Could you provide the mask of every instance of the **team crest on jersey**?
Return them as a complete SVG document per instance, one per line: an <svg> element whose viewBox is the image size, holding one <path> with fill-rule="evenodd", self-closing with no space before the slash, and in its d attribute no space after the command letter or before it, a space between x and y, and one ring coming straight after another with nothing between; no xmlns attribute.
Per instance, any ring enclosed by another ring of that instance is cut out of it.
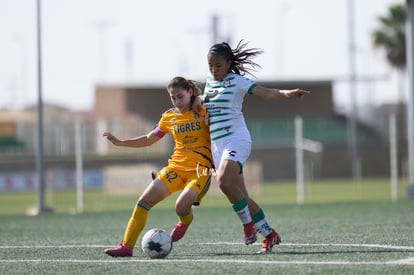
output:
<svg viewBox="0 0 414 275"><path fill-rule="evenodd" d="M223 80L223 86L226 88L230 86L231 84L231 78L227 78Z"/></svg>

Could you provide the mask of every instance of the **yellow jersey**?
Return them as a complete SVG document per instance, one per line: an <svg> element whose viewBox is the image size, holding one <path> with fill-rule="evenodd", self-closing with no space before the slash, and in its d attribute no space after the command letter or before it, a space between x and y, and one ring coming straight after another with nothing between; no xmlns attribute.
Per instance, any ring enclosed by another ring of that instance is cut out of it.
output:
<svg viewBox="0 0 414 275"><path fill-rule="evenodd" d="M210 145L210 138L209 127L205 124L204 119L206 112L205 107L198 113L190 110L183 114L179 112L177 108L171 108L162 114L161 118L154 130L154 133L159 137L161 137L168 133L170 133L175 143L173 153L168 162L169 167L183 171L194 171L194 172L213 168L213 163Z"/></svg>

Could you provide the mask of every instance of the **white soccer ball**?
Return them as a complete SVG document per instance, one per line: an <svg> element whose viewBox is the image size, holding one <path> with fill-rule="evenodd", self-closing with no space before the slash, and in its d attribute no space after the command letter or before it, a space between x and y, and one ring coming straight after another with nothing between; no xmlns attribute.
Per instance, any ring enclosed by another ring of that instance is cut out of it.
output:
<svg viewBox="0 0 414 275"><path fill-rule="evenodd" d="M164 258L171 252L172 248L172 240L169 234L165 230L158 228L154 228L156 229L151 229L144 234L141 245L143 252L153 259L158 258Z"/></svg>

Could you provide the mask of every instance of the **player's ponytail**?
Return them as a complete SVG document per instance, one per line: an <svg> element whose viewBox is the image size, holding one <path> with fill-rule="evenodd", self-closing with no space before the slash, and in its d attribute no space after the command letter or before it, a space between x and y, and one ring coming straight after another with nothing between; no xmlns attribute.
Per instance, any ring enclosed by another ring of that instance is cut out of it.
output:
<svg viewBox="0 0 414 275"><path fill-rule="evenodd" d="M262 66L252 61L252 59L258 55L263 53L263 51L257 48L245 49L248 43L243 40L240 40L235 49L231 49L230 45L225 42L213 45L209 50L208 55L217 55L223 57L227 60L231 60L231 65L229 71L238 74L243 75L248 74L254 76L251 71L255 71Z"/></svg>

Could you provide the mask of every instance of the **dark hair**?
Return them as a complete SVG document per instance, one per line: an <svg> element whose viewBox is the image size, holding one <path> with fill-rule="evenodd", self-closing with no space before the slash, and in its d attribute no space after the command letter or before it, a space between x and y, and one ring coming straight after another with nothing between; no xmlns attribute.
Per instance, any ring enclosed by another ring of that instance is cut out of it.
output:
<svg viewBox="0 0 414 275"><path fill-rule="evenodd" d="M188 80L183 77L179 76L177 76L170 80L170 81L167 86L167 89L180 88L182 88L188 91L191 88L193 90L193 94L191 98L191 105L196 97L202 94L201 88L195 84L198 84L199 82L192 80Z"/></svg>
<svg viewBox="0 0 414 275"><path fill-rule="evenodd" d="M215 55L220 56L226 59L231 61L230 71L237 74L243 75L248 74L254 76L251 71L256 71L257 68L261 68L261 66L251 60L258 55L263 53L263 51L257 48L245 49L248 43L244 43L244 39L240 40L235 49L231 49L231 47L225 42L213 45L209 50L208 55Z"/></svg>
<svg viewBox="0 0 414 275"><path fill-rule="evenodd" d="M170 81L167 86L167 89L175 88L179 87L189 91L190 87L193 91L193 95L196 96L200 95L202 94L201 89L195 84L200 82L198 82L193 80L188 80L183 77L179 76L177 76L170 80Z"/></svg>

